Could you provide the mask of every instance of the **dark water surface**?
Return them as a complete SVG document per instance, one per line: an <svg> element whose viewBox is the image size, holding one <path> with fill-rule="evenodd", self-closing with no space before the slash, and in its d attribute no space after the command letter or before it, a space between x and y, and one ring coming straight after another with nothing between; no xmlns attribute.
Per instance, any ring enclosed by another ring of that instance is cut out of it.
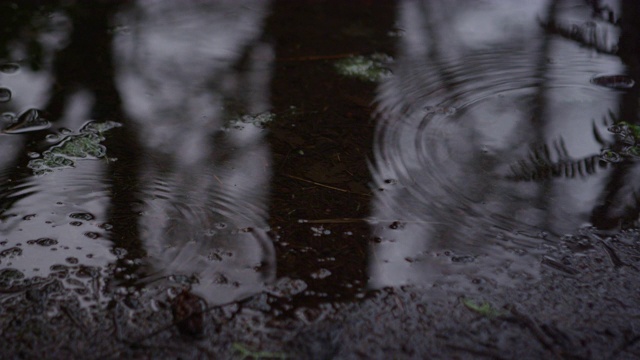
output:
<svg viewBox="0 0 640 360"><path fill-rule="evenodd" d="M300 315L299 310L357 301L376 289L408 285L471 294L538 281L543 266L571 273L573 267L542 255L548 250L592 234L601 235L637 227L640 123L639 118L640 29L636 2L559 1L495 2L445 1L362 1L341 2L253 1L176 2L164 1L3 3L0 7L0 258L0 300L30 287L57 281L85 307L100 309L149 291L168 302L185 289L214 306L266 296L265 312Z"/></svg>

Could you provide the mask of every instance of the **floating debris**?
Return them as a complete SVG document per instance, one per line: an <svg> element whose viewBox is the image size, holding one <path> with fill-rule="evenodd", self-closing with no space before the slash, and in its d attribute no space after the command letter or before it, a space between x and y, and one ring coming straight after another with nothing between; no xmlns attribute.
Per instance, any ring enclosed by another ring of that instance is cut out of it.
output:
<svg viewBox="0 0 640 360"><path fill-rule="evenodd" d="M608 131L618 136L623 139L628 139L631 144L635 144L640 138L640 125L629 123L624 121L620 121L608 128Z"/></svg>
<svg viewBox="0 0 640 360"><path fill-rule="evenodd" d="M20 65L19 65L15 63L3 63L5 64L0 64L0 71L1 73L10 74L16 73L20 68Z"/></svg>
<svg viewBox="0 0 640 360"><path fill-rule="evenodd" d="M316 279L323 279L328 277L332 274L330 270L322 268L320 268L320 269L310 274L311 278Z"/></svg>
<svg viewBox="0 0 640 360"><path fill-rule="evenodd" d="M35 131L43 130L49 128L51 124L46 119L42 118L40 110L34 109L29 109L18 116L17 121L9 126L3 130L3 133L10 134L18 134Z"/></svg>
<svg viewBox="0 0 640 360"><path fill-rule="evenodd" d="M616 163L620 162L624 160L622 156L618 153L617 152L612 150L613 149L603 149L600 155L600 159L608 163Z"/></svg>
<svg viewBox="0 0 640 360"><path fill-rule="evenodd" d="M106 148L100 143L105 139L103 132L122 125L111 121L100 123L92 121L88 123L76 134L67 135L57 144L42 153L42 157L30 160L27 166L32 169L36 175L43 175L51 172L56 169L70 168L75 167L76 161L80 159L100 159L106 157Z"/></svg>
<svg viewBox="0 0 640 360"><path fill-rule="evenodd" d="M378 53L375 53L369 56L354 56L337 61L335 64L337 71L341 75L360 79L361 80L375 82L391 75L391 70L387 67L393 62L393 58L387 55Z"/></svg>
<svg viewBox="0 0 640 360"><path fill-rule="evenodd" d="M224 130L228 130L232 129L239 130L243 130L246 125L252 125L256 127L261 129L265 129L269 123L273 122L276 118L276 115L270 112L265 112L255 115L245 115L230 121L227 126L225 126Z"/></svg>
<svg viewBox="0 0 640 360"><path fill-rule="evenodd" d="M1 89L0 87L0 103L2 103L10 101L12 96L11 90L7 88L2 87Z"/></svg>
<svg viewBox="0 0 640 360"><path fill-rule="evenodd" d="M635 81L629 76L623 75L600 75L592 78L591 83L601 86L614 89L630 89L635 85Z"/></svg>

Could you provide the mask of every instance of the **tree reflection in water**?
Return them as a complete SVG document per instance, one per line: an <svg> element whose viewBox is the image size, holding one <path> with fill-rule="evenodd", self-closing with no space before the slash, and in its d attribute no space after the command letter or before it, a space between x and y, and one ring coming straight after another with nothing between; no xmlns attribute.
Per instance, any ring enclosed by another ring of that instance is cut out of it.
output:
<svg viewBox="0 0 640 360"><path fill-rule="evenodd" d="M274 249L267 234L266 205L271 173L269 149L264 139L265 132L258 123L238 121L245 115L263 113L269 109L268 92L272 55L270 46L259 41L267 3L214 2L207 4L186 4L171 2L135 5L119 15L121 29L114 42L117 86L123 99L124 111L140 130L144 155L140 163L141 238L154 270L166 275L196 276L198 284L194 288L212 303L224 303L258 292L275 274Z"/></svg>
<svg viewBox="0 0 640 360"><path fill-rule="evenodd" d="M6 83L13 89L28 88L31 98L16 94L5 110L17 112L28 106L43 109L55 132L62 127L77 131L87 120L119 122L122 127L111 131L105 142L109 161L78 161L76 169L65 169L40 177L24 172L15 173L16 164L27 162L23 157L32 141L47 147L43 131L10 138L11 157L3 156L3 169L23 187L17 190L15 186L3 188L3 213L17 222L3 231L4 235L17 241L23 216L34 212L41 226L30 226L23 238L56 237L62 250L81 246L88 225L74 226L67 215L80 212L87 213L101 240L79 252L82 262L105 269L119 257L116 272L120 278L129 280L140 263L134 260L146 254L147 265L137 272L149 280L174 275L176 279L198 279L190 286L212 303L224 303L258 292L275 274L275 254L267 230L267 199L271 174L269 149L264 139L265 130L250 117L269 111L268 90L273 56L271 46L261 41L262 25L268 5L265 1L187 3L157 1L61 6L58 37L41 44L44 54L38 57L39 68L24 69ZM43 276L52 265L62 262L68 251L59 251L62 258L44 257L37 260ZM19 45L10 42L7 58L24 56ZM33 264L35 260L26 252L23 257ZM92 256L92 261L84 260L87 250ZM48 215L55 207L55 219ZM19 266L17 258L10 266Z"/></svg>
<svg viewBox="0 0 640 360"><path fill-rule="evenodd" d="M622 73L626 71L617 58L609 55L593 56L594 52L553 33L546 24L571 24L576 18L589 19L574 26L597 26L595 32L616 30L602 20L591 20L592 8L582 2L529 2L515 7L486 3L407 1L400 5L399 23L406 33L400 42L400 55L393 76L380 85L378 98L379 118L375 149L374 176L380 189L373 203L374 234L381 240L370 249L370 287L410 284L430 285L450 282L461 291L472 291L487 286L507 285L537 276L539 259L534 255L545 247L557 244L562 236L589 224L591 213L599 204L601 194L611 193L605 185L612 172L599 155L604 144L616 141L607 130L612 121L609 112L617 113L622 94L592 85L589 80L597 73ZM590 38L594 45L616 38L599 34ZM602 49L612 48L611 44L598 44ZM602 138L594 137L594 129Z"/></svg>

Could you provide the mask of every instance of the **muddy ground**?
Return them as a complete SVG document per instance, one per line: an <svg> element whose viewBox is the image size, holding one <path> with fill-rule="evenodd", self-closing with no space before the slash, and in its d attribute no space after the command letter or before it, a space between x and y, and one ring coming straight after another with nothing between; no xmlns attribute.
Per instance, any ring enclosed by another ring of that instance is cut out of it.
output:
<svg viewBox="0 0 640 360"><path fill-rule="evenodd" d="M82 308L76 297L66 291L58 280L44 280L39 284L3 290L0 321L4 346L0 349L1 358L82 358L87 359L130 358L288 358L299 359L430 358L453 359L475 358L506 359L631 359L640 357L640 299L637 294L640 259L640 231L627 230L613 235L587 233L583 235L565 238L557 247L550 247L541 261L541 279L536 282L524 282L514 288L494 288L488 283L478 284L477 293L469 295L449 290L445 286L393 288L369 292L361 302L319 304L315 307L299 308L290 313L274 310L270 304L286 302L287 292L273 290L257 295L241 303L207 309L203 314L196 311L182 323L176 322L176 294L159 287L127 296L114 294L109 306L100 309Z"/></svg>

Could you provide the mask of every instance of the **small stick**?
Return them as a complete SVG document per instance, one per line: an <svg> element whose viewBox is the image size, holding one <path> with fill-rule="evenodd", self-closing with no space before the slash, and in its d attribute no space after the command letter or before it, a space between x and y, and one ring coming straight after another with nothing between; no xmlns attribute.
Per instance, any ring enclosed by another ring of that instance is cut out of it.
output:
<svg viewBox="0 0 640 360"><path fill-rule="evenodd" d="M367 222L370 220L366 218L337 218L333 219L324 219L308 220L304 220L300 222L307 223L319 223L323 224L340 223L352 223L363 222Z"/></svg>
<svg viewBox="0 0 640 360"><path fill-rule="evenodd" d="M281 58L277 58L276 61L281 62L289 62L308 61L329 60L345 58L356 55L353 53L342 53L344 54L326 55L316 55L295 57Z"/></svg>
<svg viewBox="0 0 640 360"><path fill-rule="evenodd" d="M313 184L322 187L342 192L356 194L364 196L372 196L369 194L359 193L350 191L345 189L335 187L309 180L299 177L291 175L286 174L284 175L288 177L297 180Z"/></svg>
<svg viewBox="0 0 640 360"><path fill-rule="evenodd" d="M302 223L321 224L346 223L369 222L373 223L386 222L394 222L398 221L404 224L413 224L411 223L420 224L443 224L442 222L438 222L418 221L420 220L412 221L406 221L395 219L385 219L363 218L335 218L333 219L312 219L314 220L302 219L298 221Z"/></svg>

